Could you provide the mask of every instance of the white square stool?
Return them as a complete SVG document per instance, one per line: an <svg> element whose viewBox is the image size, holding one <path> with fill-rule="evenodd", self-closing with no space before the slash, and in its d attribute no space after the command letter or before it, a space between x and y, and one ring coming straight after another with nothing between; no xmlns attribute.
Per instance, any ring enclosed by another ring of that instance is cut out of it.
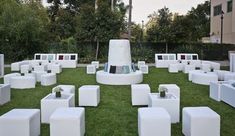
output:
<svg viewBox="0 0 235 136"><path fill-rule="evenodd" d="M141 65L139 66L140 72L141 70L143 74L148 74L149 73L148 66L149 65Z"/></svg>
<svg viewBox="0 0 235 136"><path fill-rule="evenodd" d="M178 86L175 84L160 84L159 87L165 87L167 89L167 93L168 93L172 94L180 99L180 90L179 86Z"/></svg>
<svg viewBox="0 0 235 136"><path fill-rule="evenodd" d="M91 65L95 65L95 66L98 70L99 66L99 61L93 61L92 60Z"/></svg>
<svg viewBox="0 0 235 136"><path fill-rule="evenodd" d="M11 95L10 84L0 84L0 105L2 105L10 101L11 97Z"/></svg>
<svg viewBox="0 0 235 136"><path fill-rule="evenodd" d="M167 111L163 108L157 108L153 107L155 108L139 108L138 111L138 132L139 136L171 136L171 125L170 116Z"/></svg>
<svg viewBox="0 0 235 136"><path fill-rule="evenodd" d="M50 66L48 64L48 70L49 68L50 67L51 73L55 73L58 74L62 72L62 65L60 64L50 64Z"/></svg>
<svg viewBox="0 0 235 136"><path fill-rule="evenodd" d="M44 86L49 86L55 84L56 84L57 80L56 75L55 73L46 73L48 74L43 74L41 77L41 85Z"/></svg>
<svg viewBox="0 0 235 136"><path fill-rule="evenodd" d="M96 106L94 107L98 106L98 105L100 101L100 86L96 85L85 85L79 88L79 106Z"/></svg>
<svg viewBox="0 0 235 136"><path fill-rule="evenodd" d="M19 73L11 73L9 74L4 75L4 84L10 84L10 81L11 77L20 76L22 75Z"/></svg>
<svg viewBox="0 0 235 136"><path fill-rule="evenodd" d="M179 68L177 67L180 65L176 64L169 64L168 68L168 72L171 73L178 73L179 72Z"/></svg>
<svg viewBox="0 0 235 136"><path fill-rule="evenodd" d="M145 61L138 61L138 67L140 70L140 66L145 65Z"/></svg>
<svg viewBox="0 0 235 136"><path fill-rule="evenodd" d="M32 69L31 65L21 65L20 68L20 73L30 73L28 72L32 70Z"/></svg>
<svg viewBox="0 0 235 136"><path fill-rule="evenodd" d="M85 132L85 108L59 108L51 115L50 120L50 136L84 136Z"/></svg>
<svg viewBox="0 0 235 136"><path fill-rule="evenodd" d="M190 73L188 72L196 69L196 66L192 64L189 65L185 64L184 63L183 72L184 73Z"/></svg>
<svg viewBox="0 0 235 136"><path fill-rule="evenodd" d="M34 73L36 77L36 81L39 82L41 82L41 76L45 74L47 74L47 72L45 71L32 71L32 73Z"/></svg>
<svg viewBox="0 0 235 136"><path fill-rule="evenodd" d="M87 65L86 72L88 74L95 74L96 72L96 66L94 65Z"/></svg>
<svg viewBox="0 0 235 136"><path fill-rule="evenodd" d="M148 84L135 84L131 85L131 91L132 105L148 105L148 95L151 91L150 92L150 88Z"/></svg>
<svg viewBox="0 0 235 136"><path fill-rule="evenodd" d="M39 136L40 134L40 110L38 109L14 109L6 113L0 117L0 136Z"/></svg>
<svg viewBox="0 0 235 136"><path fill-rule="evenodd" d="M208 107L186 107L184 108L183 109L183 114L182 131L185 136L220 136L220 115L219 115Z"/></svg>

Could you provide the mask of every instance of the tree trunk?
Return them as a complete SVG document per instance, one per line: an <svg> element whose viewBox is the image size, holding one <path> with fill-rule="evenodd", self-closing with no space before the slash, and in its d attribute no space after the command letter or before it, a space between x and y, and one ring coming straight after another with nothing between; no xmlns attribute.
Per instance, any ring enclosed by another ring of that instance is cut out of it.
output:
<svg viewBox="0 0 235 136"><path fill-rule="evenodd" d="M96 44L97 48L96 46L96 55L95 59L98 60L98 56L99 48L99 40L97 38Z"/></svg>
<svg viewBox="0 0 235 136"><path fill-rule="evenodd" d="M132 0L129 0L129 14L128 27L128 39L131 40L131 30L132 16Z"/></svg>

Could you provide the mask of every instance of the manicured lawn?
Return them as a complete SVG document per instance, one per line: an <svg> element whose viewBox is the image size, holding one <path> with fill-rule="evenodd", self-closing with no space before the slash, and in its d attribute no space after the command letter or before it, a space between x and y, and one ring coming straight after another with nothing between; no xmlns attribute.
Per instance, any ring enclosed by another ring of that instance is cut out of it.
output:
<svg viewBox="0 0 235 136"><path fill-rule="evenodd" d="M131 102L131 86L113 86L101 85L101 102L97 108L86 108L85 114L86 116L86 136L137 136L137 109L140 107L132 107ZM144 75L144 82L150 85L152 92L157 92L158 85L164 83L176 83L180 87L181 91L181 112L183 107L192 106L208 106L221 115L221 136L233 136L235 133L235 109L228 105L222 102L217 102L209 98L209 86L196 85L188 81L188 76L182 73L176 74L169 74L166 69L158 69L151 67L148 75ZM49 93L50 93L53 86L47 87L42 87L39 83L35 89L25 90L20 90L12 89L11 102L8 103L0 107L0 115L5 113L14 108L40 108L40 100ZM76 89L83 85L92 84L97 84L95 80L95 75L87 75L85 72L85 68L78 68L76 69L63 69L63 71L58 77L58 84L71 84L76 85ZM172 136L182 136L181 129L181 123L172 125ZM49 136L49 125L43 124L41 128L41 136ZM76 105L78 105L77 98L78 95L76 91ZM5 71L9 73L9 68ZM1 78L1 84L3 81Z"/></svg>

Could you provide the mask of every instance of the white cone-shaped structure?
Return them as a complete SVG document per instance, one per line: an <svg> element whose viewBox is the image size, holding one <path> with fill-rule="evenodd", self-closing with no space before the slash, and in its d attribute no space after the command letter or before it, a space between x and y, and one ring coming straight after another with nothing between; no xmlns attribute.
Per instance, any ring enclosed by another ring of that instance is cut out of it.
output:
<svg viewBox="0 0 235 136"><path fill-rule="evenodd" d="M141 83L143 80L143 75L141 71L136 71L134 70L132 65L131 58L130 44L129 40L110 40L109 45L108 62L106 66L105 67L106 70L98 71L96 74L96 79L98 83L112 85L128 85L132 84Z"/></svg>

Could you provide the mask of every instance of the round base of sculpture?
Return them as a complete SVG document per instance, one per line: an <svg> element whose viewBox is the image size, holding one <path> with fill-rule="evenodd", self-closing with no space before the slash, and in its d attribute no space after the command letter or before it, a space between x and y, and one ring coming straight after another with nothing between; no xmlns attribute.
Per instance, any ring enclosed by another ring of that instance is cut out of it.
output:
<svg viewBox="0 0 235 136"><path fill-rule="evenodd" d="M105 73L102 69L102 71L98 71L96 74L96 81L101 84L112 85L128 85L140 83L143 81L143 73L140 71L133 72L128 74L113 74L106 72Z"/></svg>

